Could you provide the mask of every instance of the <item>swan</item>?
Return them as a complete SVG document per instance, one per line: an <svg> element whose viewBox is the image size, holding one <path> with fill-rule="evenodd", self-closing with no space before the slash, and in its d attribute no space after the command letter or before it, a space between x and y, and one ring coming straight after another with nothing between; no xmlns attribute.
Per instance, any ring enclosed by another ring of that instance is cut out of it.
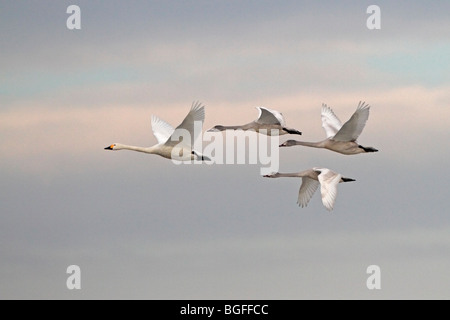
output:
<svg viewBox="0 0 450 320"><path fill-rule="evenodd" d="M356 140L361 133L369 116L369 112L370 106L364 102L359 102L357 109L349 120L343 125L341 123L330 107L325 104L322 105L321 115L322 121L322 126L326 133L327 139L319 142L306 142L293 140L289 140L280 145L280 147L286 147L298 145L319 148L324 148L346 155L352 155L362 153L377 152L378 150L372 147L365 147L357 143Z"/></svg>
<svg viewBox="0 0 450 320"><path fill-rule="evenodd" d="M153 115L151 121L153 134L156 138L158 143L156 145L149 147L141 147L125 145L120 143L114 143L104 148L106 150L121 150L123 149L158 155L172 160L172 153L176 147L180 149L175 151L175 152L179 151L179 157L177 160L185 161L192 160L211 160L192 149L194 142L201 132L197 132L194 129L194 123L199 122L203 123L205 116L204 106L203 106L198 102L194 102L191 107L190 111L179 126L175 129L169 124L163 120ZM186 130L190 133L191 141L179 141L179 135L174 135L176 131L181 129Z"/></svg>
<svg viewBox="0 0 450 320"><path fill-rule="evenodd" d="M285 120L284 116L280 112L263 107L256 107L259 112L259 116L256 120L246 124L242 125L233 126L229 126L217 125L207 131L210 132L218 132L228 130L253 130L260 133L270 136L274 135L275 136L287 134L294 134L301 135L302 133L298 130L286 127Z"/></svg>
<svg viewBox="0 0 450 320"><path fill-rule="evenodd" d="M340 174L326 168L319 168L315 167L304 171L296 173L274 173L262 176L265 177L271 178L288 177L298 177L302 178L302 183L299 192L297 204L302 207L306 207L315 192L320 184L321 188L322 203L328 211L332 211L337 195L337 185L342 182L348 182L355 181L355 179L347 178L344 177Z"/></svg>

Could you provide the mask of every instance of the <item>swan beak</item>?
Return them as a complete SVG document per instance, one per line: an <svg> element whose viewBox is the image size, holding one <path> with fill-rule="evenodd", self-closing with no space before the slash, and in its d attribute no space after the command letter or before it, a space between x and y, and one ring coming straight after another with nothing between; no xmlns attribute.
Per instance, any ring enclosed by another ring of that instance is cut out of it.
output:
<svg viewBox="0 0 450 320"><path fill-rule="evenodd" d="M104 148L106 150L113 150L113 145L111 145Z"/></svg>

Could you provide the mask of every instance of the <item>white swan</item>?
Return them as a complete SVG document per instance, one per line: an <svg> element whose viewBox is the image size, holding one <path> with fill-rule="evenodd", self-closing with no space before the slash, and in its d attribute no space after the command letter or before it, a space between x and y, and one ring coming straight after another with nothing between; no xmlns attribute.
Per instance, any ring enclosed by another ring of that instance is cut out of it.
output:
<svg viewBox="0 0 450 320"><path fill-rule="evenodd" d="M280 145L280 147L285 147L299 145L318 148L324 148L346 155L352 155L361 153L376 152L379 150L371 147L366 147L359 145L356 141L362 131L369 116L369 106L363 102L359 102L357 109L349 120L343 125L334 113L331 108L324 104L322 106L321 116L322 120L322 126L325 130L328 139L318 142L306 142L293 140L289 140Z"/></svg>
<svg viewBox="0 0 450 320"><path fill-rule="evenodd" d="M302 183L299 192L297 204L302 207L306 207L310 200L320 184L321 188L322 204L330 211L333 209L337 194L337 185L342 182L356 181L354 179L342 177L342 175L325 168L315 168L317 167L296 173L273 173L269 175L264 175L264 177L272 178L285 177L298 177L302 178Z"/></svg>
<svg viewBox="0 0 450 320"><path fill-rule="evenodd" d="M258 119L249 123L242 125L233 126L229 126L217 125L207 131L210 132L217 132L227 130L253 130L260 133L270 136L275 135L273 136L288 134L296 134L301 135L302 133L298 130L286 127L285 119L281 112L262 107L256 107L259 111L259 115Z"/></svg>
<svg viewBox="0 0 450 320"><path fill-rule="evenodd" d="M116 143L104 148L106 150L121 150L123 149L159 155L165 158L172 159L172 154L173 152L179 156L176 160L184 161L191 160L208 160L210 159L193 150L192 147L196 139L202 131L194 130L194 122L200 122L202 126L205 116L204 106L197 102L192 104L190 111L181 124L175 129L171 125L155 116L152 116L152 130L158 142L156 145L149 147L142 147L132 146ZM183 130L187 130L189 132L191 139L190 141L179 141Z"/></svg>

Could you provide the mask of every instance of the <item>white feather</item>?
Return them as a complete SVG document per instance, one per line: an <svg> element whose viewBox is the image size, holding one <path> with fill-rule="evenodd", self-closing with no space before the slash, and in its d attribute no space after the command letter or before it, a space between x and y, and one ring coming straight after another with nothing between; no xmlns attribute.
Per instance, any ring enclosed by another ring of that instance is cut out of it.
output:
<svg viewBox="0 0 450 320"><path fill-rule="evenodd" d="M338 141L342 141L346 142L348 141L355 142L359 136L362 132L368 119L369 115L370 106L363 102L359 102L357 109L352 116L342 127L336 134L333 138L333 140Z"/></svg>
<svg viewBox="0 0 450 320"><path fill-rule="evenodd" d="M331 138L335 136L337 132L341 129L342 125L341 121L338 118L334 113L332 109L325 104L322 104L321 116L322 122L322 126L324 129L326 133L327 138Z"/></svg>
<svg viewBox="0 0 450 320"><path fill-rule="evenodd" d="M152 129L153 133L156 138L158 142L158 144L162 144L168 141L175 129L169 124L156 116L152 115L151 121Z"/></svg>
<svg viewBox="0 0 450 320"><path fill-rule="evenodd" d="M270 109L263 107L256 107L259 111L259 115L257 120L255 121L260 124L277 125L286 126L285 119L283 115L279 112L275 110Z"/></svg>
<svg viewBox="0 0 450 320"><path fill-rule="evenodd" d="M298 202L299 206L304 207L306 207L308 204L313 195L316 191L319 185L319 182L308 177L303 177L302 179L302 183L299 190L298 198Z"/></svg>

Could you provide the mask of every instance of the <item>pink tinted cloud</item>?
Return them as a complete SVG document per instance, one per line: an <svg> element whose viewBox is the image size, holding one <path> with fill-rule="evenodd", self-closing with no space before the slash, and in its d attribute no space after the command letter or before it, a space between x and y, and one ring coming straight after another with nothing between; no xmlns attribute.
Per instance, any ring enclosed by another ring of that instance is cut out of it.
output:
<svg viewBox="0 0 450 320"><path fill-rule="evenodd" d="M206 108L204 131L217 124L229 125L242 124L255 120L259 112L253 107L264 106L281 111L285 115L288 126L298 129L304 133L301 139L313 141L322 140L325 136L321 125L320 110L322 101L332 106L341 121L346 121L354 111L359 100L364 100L372 106L371 113L366 127L359 140L363 143L386 146L395 145L393 156L399 156L417 143L427 143L448 136L448 120L450 116L450 87L428 88L414 86L384 90L355 91L329 95L318 92L288 96L274 97L269 99L230 103L226 101L204 101ZM60 108L55 105L36 105L32 107L18 107L0 112L0 132L3 138L2 146L5 151L2 157L3 164L12 164L20 170L37 170L48 169L54 166L53 160L62 154L70 161L79 161L84 165L99 155L97 152L110 143L119 142L135 145L149 146L157 142L151 131L151 114L156 115L174 126L178 125L189 111L192 100L185 103L169 103L149 106L140 104L131 105L115 104L93 107Z"/></svg>

